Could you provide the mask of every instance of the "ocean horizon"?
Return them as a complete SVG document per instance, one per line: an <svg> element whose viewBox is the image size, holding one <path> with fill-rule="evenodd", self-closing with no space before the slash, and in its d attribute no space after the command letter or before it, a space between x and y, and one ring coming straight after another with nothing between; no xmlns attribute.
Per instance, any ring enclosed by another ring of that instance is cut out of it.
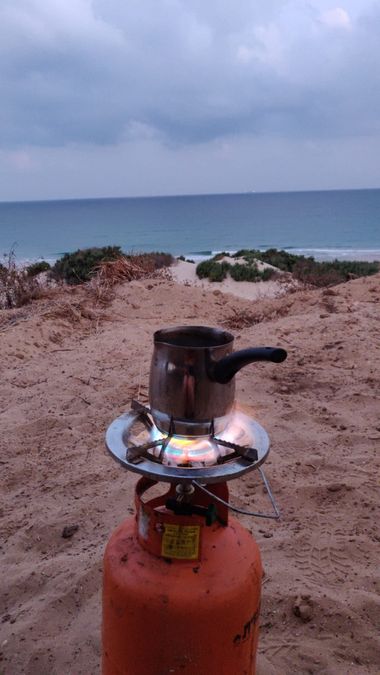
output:
<svg viewBox="0 0 380 675"><path fill-rule="evenodd" d="M380 189L350 190L275 192L116 198L93 198L37 201L0 202L0 255L7 255L13 248L18 262L43 259L52 262L66 252L93 246L119 245L126 252L166 251L198 261L221 251L235 252L243 247L263 250L274 247L322 260L343 259L380 260Z"/></svg>

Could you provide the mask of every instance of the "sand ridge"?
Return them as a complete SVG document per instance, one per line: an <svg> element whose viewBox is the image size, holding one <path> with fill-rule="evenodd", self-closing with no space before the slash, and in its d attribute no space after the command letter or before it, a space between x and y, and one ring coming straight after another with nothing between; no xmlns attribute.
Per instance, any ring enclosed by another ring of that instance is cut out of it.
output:
<svg viewBox="0 0 380 675"><path fill-rule="evenodd" d="M252 282L244 281L236 281L229 275L221 282L213 282L208 279L199 279L196 273L196 264L186 261L176 260L174 265L170 269L170 273L173 280L177 283L200 288L207 291L219 290L226 293L253 301L268 297L280 297L288 292L290 287L293 289L298 287L298 282L289 275L277 270L280 280L272 280ZM242 264L247 264L243 258L234 259L226 256L222 259L232 264L238 262ZM278 269L266 263L258 261L257 266L260 271L266 268Z"/></svg>
<svg viewBox="0 0 380 675"><path fill-rule="evenodd" d="M104 433L110 421L129 408L131 397L146 399L153 331L166 325L197 324L226 326L236 335L236 348L268 344L286 347L290 356L284 364L251 364L237 376L237 399L269 431L273 447L265 469L283 514L280 523L241 518L259 542L265 570L259 652L259 675L309 673L332 675L376 675L379 661L380 574L378 567L378 492L380 431L379 420L379 327L380 275L325 290L297 292L278 298L249 299L163 279L132 282L119 287L113 304L101 311L90 307L82 290L68 293L59 303L48 300L23 309L4 313L0 327L2 508L1 517L1 671L5 675L92 675L99 674L102 552L111 530L133 510L133 491L136 479L113 461L104 448ZM230 483L232 503L244 508L266 508L266 497L255 473ZM70 538L62 538L64 526L79 526Z"/></svg>

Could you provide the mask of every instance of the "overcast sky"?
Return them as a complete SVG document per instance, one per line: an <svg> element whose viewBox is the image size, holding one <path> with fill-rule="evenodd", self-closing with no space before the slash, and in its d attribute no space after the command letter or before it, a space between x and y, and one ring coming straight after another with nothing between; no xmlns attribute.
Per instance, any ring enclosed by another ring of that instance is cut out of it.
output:
<svg viewBox="0 0 380 675"><path fill-rule="evenodd" d="M0 200L114 196L369 187L380 187L380 0L0 0Z"/></svg>

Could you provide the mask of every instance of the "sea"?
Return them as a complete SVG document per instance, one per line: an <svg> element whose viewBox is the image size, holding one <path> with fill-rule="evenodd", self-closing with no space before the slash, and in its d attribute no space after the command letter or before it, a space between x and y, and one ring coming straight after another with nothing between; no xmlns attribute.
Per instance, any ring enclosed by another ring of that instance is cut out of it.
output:
<svg viewBox="0 0 380 675"><path fill-rule="evenodd" d="M295 192L226 194L125 198L106 198L47 201L0 202L0 254L5 257L13 249L18 263L43 259L52 262L66 252L94 246L118 245L126 252L164 251L198 261L221 251L234 252L242 248L268 249L273 247L325 260L339 259L380 260L380 189Z"/></svg>

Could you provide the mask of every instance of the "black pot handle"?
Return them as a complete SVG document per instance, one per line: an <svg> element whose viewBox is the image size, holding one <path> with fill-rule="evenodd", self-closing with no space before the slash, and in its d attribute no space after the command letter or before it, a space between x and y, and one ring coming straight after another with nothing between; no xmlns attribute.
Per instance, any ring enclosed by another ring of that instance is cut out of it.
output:
<svg viewBox="0 0 380 675"><path fill-rule="evenodd" d="M259 347L257 348L249 348L235 352L213 363L210 369L209 376L213 381L224 384L230 381L241 368L253 362L262 361L269 361L277 363L283 362L287 357L287 351L281 348L267 347Z"/></svg>

